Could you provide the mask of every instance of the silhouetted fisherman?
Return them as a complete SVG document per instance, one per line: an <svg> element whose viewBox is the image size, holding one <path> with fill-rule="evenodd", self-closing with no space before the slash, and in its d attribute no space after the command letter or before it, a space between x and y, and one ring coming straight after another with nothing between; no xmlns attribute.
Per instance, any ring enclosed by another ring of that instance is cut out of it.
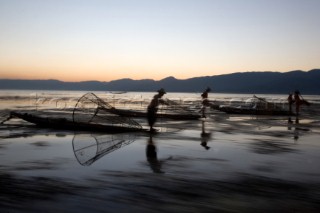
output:
<svg viewBox="0 0 320 213"><path fill-rule="evenodd" d="M161 99L164 94L166 94L165 90L162 88L156 92L158 92L158 94L154 95L154 96L149 105L148 106L147 111L147 115L148 123L150 127L150 131L156 131L153 127L157 119L157 113L159 104L163 104L168 105L165 101Z"/></svg>
<svg viewBox="0 0 320 213"><path fill-rule="evenodd" d="M293 95L294 94L290 93L287 99L288 101L289 108L289 112L292 113L292 105L294 102Z"/></svg>
<svg viewBox="0 0 320 213"><path fill-rule="evenodd" d="M201 118L202 116L202 118L206 118L205 111L205 110L207 106L211 106L210 105L208 98L208 93L212 90L208 87L201 95L202 99L202 107L200 111L202 114Z"/></svg>

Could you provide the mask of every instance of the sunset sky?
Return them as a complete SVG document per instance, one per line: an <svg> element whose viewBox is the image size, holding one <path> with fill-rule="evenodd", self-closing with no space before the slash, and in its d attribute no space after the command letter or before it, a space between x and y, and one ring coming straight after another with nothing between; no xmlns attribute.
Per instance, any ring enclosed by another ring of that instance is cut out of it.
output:
<svg viewBox="0 0 320 213"><path fill-rule="evenodd" d="M182 79L200 76L208 76L247 71L279 71L283 72L300 69L305 71L315 68L320 68L320 0L0 0L0 78L21 79L56 79L64 81L81 81L90 80L107 81L124 78L158 80L170 76Z"/></svg>

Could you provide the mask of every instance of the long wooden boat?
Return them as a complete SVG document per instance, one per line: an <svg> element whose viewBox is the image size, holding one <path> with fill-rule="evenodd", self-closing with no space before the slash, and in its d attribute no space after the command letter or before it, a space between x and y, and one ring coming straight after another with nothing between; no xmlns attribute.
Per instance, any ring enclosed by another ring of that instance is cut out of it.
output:
<svg viewBox="0 0 320 213"><path fill-rule="evenodd" d="M134 117L147 117L147 113L146 110L140 111L129 109L121 109L113 107L112 105L105 101L100 98L93 93L87 93L80 98L75 106L74 111L78 111L78 110L82 111L87 109L85 106L87 105L96 106L99 111L103 111L116 115L123 117L131 118ZM164 118L180 120L195 120L201 117L200 116L200 115L188 110L183 109L180 105L172 101L168 100L165 101L171 104L169 106L173 108L167 108L164 110L159 110L157 114L158 118Z"/></svg>
<svg viewBox="0 0 320 213"><path fill-rule="evenodd" d="M156 115L160 118L165 118L177 120L196 120L200 118L201 117L200 114L192 114L191 112L189 113L183 112L185 113L159 113ZM114 109L109 109L108 111L114 114L116 114L120 116L129 117L147 117L147 113L145 112L132 110L120 109L112 108Z"/></svg>
<svg viewBox="0 0 320 213"><path fill-rule="evenodd" d="M217 109L223 112L225 112L229 114L238 114L257 115L280 115L284 116L289 115L296 115L288 109L284 108L275 103L273 103L266 101L266 99L258 97L254 95L253 98L249 99L249 102L245 104L236 106L230 105L220 105Z"/></svg>
<svg viewBox="0 0 320 213"><path fill-rule="evenodd" d="M11 112L10 115L12 117L19 118L36 125L42 127L58 129L69 130L80 130L87 131L110 132L114 133L119 132L128 132L145 131L141 126L139 127L132 127L110 124L104 124L85 122L76 122L63 117L51 117L39 116L34 114L23 112L22 113L18 112Z"/></svg>
<svg viewBox="0 0 320 213"><path fill-rule="evenodd" d="M263 109L245 108L229 106L219 106L221 107L217 109L221 111L230 114L237 114L256 115L280 115L284 116L288 115L295 115L294 113L287 110L282 110L274 109L276 110L268 109Z"/></svg>

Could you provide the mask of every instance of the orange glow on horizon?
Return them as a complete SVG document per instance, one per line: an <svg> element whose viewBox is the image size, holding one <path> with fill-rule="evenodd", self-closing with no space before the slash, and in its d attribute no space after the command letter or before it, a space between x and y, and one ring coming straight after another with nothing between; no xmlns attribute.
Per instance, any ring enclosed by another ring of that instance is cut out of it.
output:
<svg viewBox="0 0 320 213"><path fill-rule="evenodd" d="M51 71L53 72L45 71L47 72L37 71L33 72L27 71L22 72L18 71L14 72L4 72L0 70L0 79L14 79L37 80L44 80L51 79L69 82L90 81L110 81L117 80L125 78L129 78L135 80L149 79L156 80L160 80L170 76L172 76L178 79L186 79L195 77L199 77L199 75L194 75L186 73L182 73L178 76L173 73L168 75L169 74L158 72L140 72L130 71L126 72L110 71L103 72L85 71L80 71L82 72L76 71L57 72ZM211 75L216 75L216 73L212 73ZM198 72L194 71L196 72L191 72L196 74Z"/></svg>
<svg viewBox="0 0 320 213"><path fill-rule="evenodd" d="M100 62L96 64L92 63L86 63L82 60L78 60L81 62L76 63L72 62L66 63L56 63L55 65L51 64L37 63L29 61L15 66L10 66L10 64L0 65L0 78L15 79L30 79L37 80L52 79L69 82L90 81L109 81L127 78L135 80L147 79L160 80L167 77L172 76L178 79L185 79L202 76L210 76L223 74L223 68L221 72L213 72L209 66L198 66L195 64L191 64L180 66L177 59L177 65L173 63L169 63L157 64L150 62L142 65L137 62L133 63L124 63L122 64L118 61L114 62L122 65L112 64L105 65Z"/></svg>
<svg viewBox="0 0 320 213"><path fill-rule="evenodd" d="M210 71L210 69L204 70L205 67L197 69L193 68L187 69L181 69L181 72L174 70L167 69L169 70L164 71L161 67L157 69L139 68L132 69L128 68L124 70L120 68L98 69L92 70L94 69L82 68L73 69L59 68L32 68L24 69L16 67L17 68L4 68L0 67L0 79L14 79L37 80L44 80L51 79L69 82L92 81L105 81L107 82L120 79L129 78L134 80L151 79L156 80L160 80L170 76L172 76L178 79L185 79L197 77L210 76L220 75L233 73L238 72L250 72L250 70L241 70L236 70L232 72L226 72L225 69L219 69L222 71ZM287 72L293 70L298 70L293 68L286 70L273 70L279 72ZM252 71L274 71L272 70L257 70L251 70ZM308 70L314 69L313 67Z"/></svg>

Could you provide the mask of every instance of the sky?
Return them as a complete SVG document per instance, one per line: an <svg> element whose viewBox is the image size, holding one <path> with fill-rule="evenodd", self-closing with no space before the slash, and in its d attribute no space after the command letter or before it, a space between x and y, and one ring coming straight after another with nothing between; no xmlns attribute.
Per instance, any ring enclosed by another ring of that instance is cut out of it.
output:
<svg viewBox="0 0 320 213"><path fill-rule="evenodd" d="M85 81L89 80L108 81L125 78L158 80L171 76L181 79L203 76L219 75L237 72L258 71L274 71L285 72L293 70L309 70L320 67L320 0L0 0L0 79L55 79L65 81Z"/></svg>

